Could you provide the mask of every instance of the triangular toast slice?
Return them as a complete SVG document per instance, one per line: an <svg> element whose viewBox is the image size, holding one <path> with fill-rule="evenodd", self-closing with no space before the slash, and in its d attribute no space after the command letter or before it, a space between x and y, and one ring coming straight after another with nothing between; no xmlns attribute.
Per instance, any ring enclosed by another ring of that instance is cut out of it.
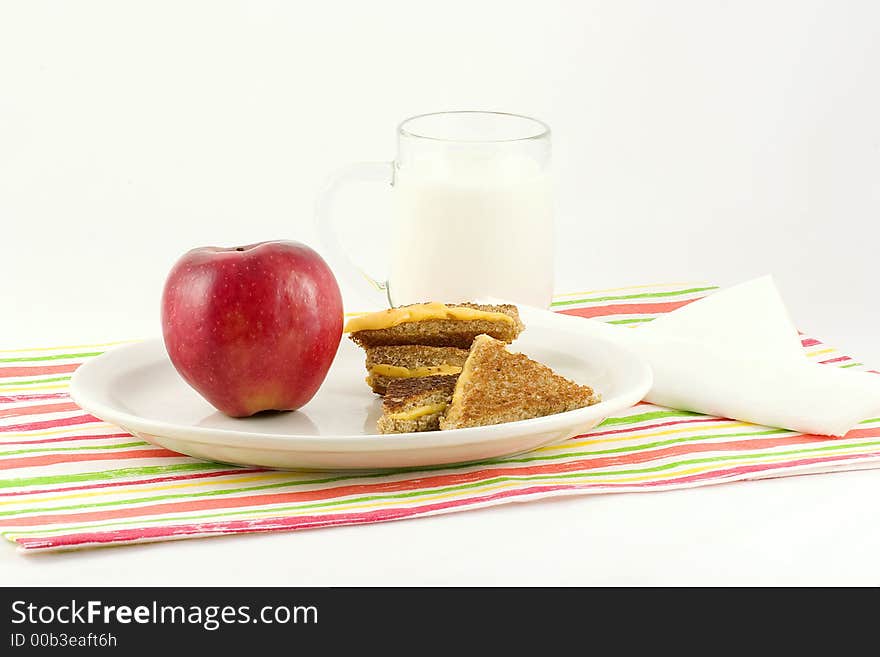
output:
<svg viewBox="0 0 880 657"><path fill-rule="evenodd" d="M521 354L508 352L504 343L485 334L475 337L470 353L456 384L452 399L440 423L441 430L498 424L555 414L592 405L600 401L600 395L588 386L577 384L555 373L548 367Z"/></svg>

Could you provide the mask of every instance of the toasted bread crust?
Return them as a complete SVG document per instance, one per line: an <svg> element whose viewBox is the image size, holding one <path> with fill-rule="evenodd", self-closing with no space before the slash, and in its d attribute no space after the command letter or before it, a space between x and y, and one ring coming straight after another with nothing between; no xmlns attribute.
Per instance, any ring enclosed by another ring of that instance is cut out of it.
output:
<svg viewBox="0 0 880 657"><path fill-rule="evenodd" d="M366 381L373 391L379 394L384 395L390 382L395 380L399 377L376 374L370 370L376 365L389 365L403 367L409 369L420 367L434 367L444 365L449 365L459 367L463 365L469 354L468 350L451 347L439 347L419 345L397 345L370 347L366 348L366 366L368 373Z"/></svg>
<svg viewBox="0 0 880 657"><path fill-rule="evenodd" d="M393 418L391 415L424 406L438 404L448 404L455 386L456 376L439 375L406 379L394 379L389 385L383 404L383 414L377 422L377 428L381 434L429 431L438 430L443 410L438 411L412 419Z"/></svg>
<svg viewBox="0 0 880 657"><path fill-rule="evenodd" d="M391 365L409 368L447 364L461 366L467 358L469 350L454 347L415 345L396 345L394 346L379 346L366 348L366 367L381 364Z"/></svg>
<svg viewBox="0 0 880 657"><path fill-rule="evenodd" d="M440 420L441 430L496 424L533 418L581 408L598 402L601 398L592 388L574 383L555 373L548 367L523 355L508 352L503 343L485 335L476 338L445 414Z"/></svg>
<svg viewBox="0 0 880 657"><path fill-rule="evenodd" d="M506 314L512 318L513 322L504 321L435 319L404 323L390 328L358 331L350 335L351 339L363 348L390 345L414 345L455 347L467 349L478 334L486 334L508 343L513 341L524 328L519 316L516 306L510 304L496 305L486 305L467 303L449 304L450 305Z"/></svg>
<svg viewBox="0 0 880 657"><path fill-rule="evenodd" d="M383 413L398 413L414 407L446 401L452 394L455 388L457 376L451 375L436 375L423 377L403 379L396 379L391 382L383 402Z"/></svg>
<svg viewBox="0 0 880 657"><path fill-rule="evenodd" d="M409 433L439 430L440 419L443 412L437 412L432 414L423 416L412 420L405 420L390 418L384 415L380 417L377 423L377 428L381 434L403 433Z"/></svg>

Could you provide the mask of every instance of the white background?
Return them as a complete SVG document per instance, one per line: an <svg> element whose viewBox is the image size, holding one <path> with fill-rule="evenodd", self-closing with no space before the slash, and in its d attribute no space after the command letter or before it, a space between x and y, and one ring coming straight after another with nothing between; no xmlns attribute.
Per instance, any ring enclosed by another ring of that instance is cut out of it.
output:
<svg viewBox="0 0 880 657"><path fill-rule="evenodd" d="M194 246L286 238L319 246L312 224L313 204L323 179L341 163L393 157L395 124L410 114L447 109L495 109L537 116L553 126L558 219L557 285L560 291L696 279L728 284L773 272L799 326L874 364L880 363L874 263L880 228L880 3L867 1L517 2L154 2L0 2L0 341L3 347L147 337L158 334L158 300L165 274L178 255ZM78 555L22 557L0 544L0 581L7 583L263 583L267 584L568 583L583 584L878 583L880 472L862 472L729 485L681 492L579 498L374 526L104 550ZM361 222L383 230L382 197L366 191Z"/></svg>

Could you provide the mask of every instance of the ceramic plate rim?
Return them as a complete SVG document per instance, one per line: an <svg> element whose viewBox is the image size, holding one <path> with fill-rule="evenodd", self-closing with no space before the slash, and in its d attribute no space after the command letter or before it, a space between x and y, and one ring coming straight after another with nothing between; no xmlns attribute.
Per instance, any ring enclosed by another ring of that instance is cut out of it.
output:
<svg viewBox="0 0 880 657"><path fill-rule="evenodd" d="M624 359L639 372L629 390L591 406L553 415L501 424L436 432L389 434L308 435L267 433L258 431L194 426L141 417L90 398L90 377L98 376L95 371L107 366L108 362L125 359L126 354L136 350L165 351L160 337L117 347L81 365L71 377L69 393L74 402L84 410L107 422L117 425L127 430L160 436L170 436L196 443L224 446L246 446L252 449L270 449L287 448L299 451L344 452L372 452L400 449L427 449L485 443L494 437L508 438L586 423L597 418L603 418L638 403L651 387L652 374L647 363L627 349L601 338L584 334L581 339L601 343L601 348L611 353L613 360Z"/></svg>

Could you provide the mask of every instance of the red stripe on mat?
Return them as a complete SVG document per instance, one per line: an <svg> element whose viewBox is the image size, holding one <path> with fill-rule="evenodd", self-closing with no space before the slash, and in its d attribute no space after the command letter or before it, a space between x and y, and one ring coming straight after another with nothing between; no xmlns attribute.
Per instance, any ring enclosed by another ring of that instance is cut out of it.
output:
<svg viewBox="0 0 880 657"><path fill-rule="evenodd" d="M81 363L69 363L65 364L44 366L30 366L8 367L0 367L0 378L13 377L18 377L72 372L78 368Z"/></svg>
<svg viewBox="0 0 880 657"><path fill-rule="evenodd" d="M600 306L568 309L557 311L563 314L589 318L600 317L624 314L656 314L668 312L684 306L698 299L684 300L671 302L624 304L615 304L604 306Z"/></svg>
<svg viewBox="0 0 880 657"><path fill-rule="evenodd" d="M67 436L51 438L46 438L35 440L0 440L0 444L4 446L9 445L23 445L40 444L87 440L95 440L117 438L131 438L133 435L126 433L111 433L109 434L93 434L78 436ZM0 434L0 439L4 437Z"/></svg>
<svg viewBox="0 0 880 657"><path fill-rule="evenodd" d="M0 409L0 418L5 418L26 416L59 412L76 411L82 410L74 402L60 402L62 403L41 404Z"/></svg>
<svg viewBox="0 0 880 657"><path fill-rule="evenodd" d="M59 418L48 420L21 424L0 426L0 433L9 432L13 432L28 431L70 426L103 421L91 415L86 414L78 416Z"/></svg>
<svg viewBox="0 0 880 657"><path fill-rule="evenodd" d="M6 470L25 467L33 467L66 463L90 461L119 460L149 458L180 458L184 455L160 448L154 449L119 451L107 453L58 454L5 459L0 461L0 470Z"/></svg>
<svg viewBox="0 0 880 657"><path fill-rule="evenodd" d="M9 395L0 395L0 403L16 403L26 401L70 398L68 392L59 392L57 393L36 394L34 393Z"/></svg>

